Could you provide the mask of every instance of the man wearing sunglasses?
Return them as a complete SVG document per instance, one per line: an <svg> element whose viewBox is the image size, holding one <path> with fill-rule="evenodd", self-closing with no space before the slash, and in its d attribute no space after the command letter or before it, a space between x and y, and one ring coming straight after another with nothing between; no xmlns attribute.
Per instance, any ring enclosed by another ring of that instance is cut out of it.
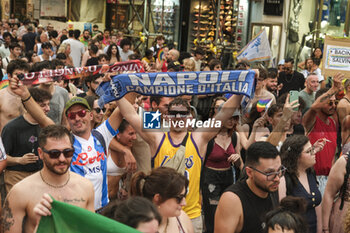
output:
<svg viewBox="0 0 350 233"><path fill-rule="evenodd" d="M264 218L266 213L273 209L278 203L278 187L280 182L280 178L284 175L286 168L281 163L281 159L275 146L267 142L256 142L249 147L246 153L246 164L245 171L248 177L247 179L232 185L224 192L220 199L215 216L214 232L219 233L234 233L238 232L242 233L263 232Z"/></svg>
<svg viewBox="0 0 350 233"><path fill-rule="evenodd" d="M124 98L117 101L119 105L122 114L129 122L137 132L150 146L153 167L158 167L162 166L174 157L185 138L187 135L185 154L185 174L189 180L189 191L186 197L186 205L184 209L192 221L195 233L202 232L201 207L199 184L203 156L206 154L207 143L219 133L220 128L206 128L205 130L188 133L188 128L184 127L179 127L178 122L191 118L190 107L186 101L178 97L171 101L168 107L168 114L174 124L171 124L170 132L161 132L147 131L142 129L142 119L136 112L133 106ZM234 112L240 105L242 96L236 95L232 95L228 101L224 103L222 110L217 114L215 119L220 121L225 122L232 116ZM137 98L135 94L134 99ZM258 71L256 71L258 76Z"/></svg>
<svg viewBox="0 0 350 233"><path fill-rule="evenodd" d="M106 151L112 138L117 134L117 130L121 122L122 118L118 108L113 112L109 118L105 121L92 133L91 120L92 122L93 116L90 107L86 100L80 97L74 97L67 102L64 111L67 117L67 120L74 137L74 154L71 166L71 170L89 179L93 183L95 191L95 210L99 210L109 202L108 198L107 181L107 159ZM26 86L22 85L17 78L10 82L11 90L22 98L22 102L26 109L40 125L42 128L55 123L44 114L40 108L31 97Z"/></svg>
<svg viewBox="0 0 350 233"><path fill-rule="evenodd" d="M69 170L74 152L72 137L70 133L65 127L58 125L51 125L42 129L38 139L39 145L38 151L40 158L43 162L43 168L39 171L17 183L8 195L2 210L1 221L1 232L7 233L24 232L33 232L40 219L40 215L48 215L47 211L51 208L51 198L45 199L41 199L48 194L53 198L59 201L63 202L93 211L94 211L94 192L92 183L87 179ZM45 207L35 211L33 207L39 203Z"/></svg>
<svg viewBox="0 0 350 233"><path fill-rule="evenodd" d="M322 150L316 153L316 163L314 167L319 185L319 189L323 195L330 170L332 166L337 146L337 132L338 122L332 117L336 113L337 103L335 95L342 90L342 81L344 78L344 74L338 73L333 78L332 88L328 89L324 88L317 91L315 98L316 99L309 109L303 117L303 123L311 143L314 144L318 140L322 138L326 139L326 143Z"/></svg>
<svg viewBox="0 0 350 233"><path fill-rule="evenodd" d="M294 90L301 91L304 87L305 80L304 75L294 70L293 69L294 60L290 58L286 58L284 64L283 71L279 73L278 81L278 85L282 84L282 88L279 92L279 96L280 96L285 93L287 93L291 90Z"/></svg>

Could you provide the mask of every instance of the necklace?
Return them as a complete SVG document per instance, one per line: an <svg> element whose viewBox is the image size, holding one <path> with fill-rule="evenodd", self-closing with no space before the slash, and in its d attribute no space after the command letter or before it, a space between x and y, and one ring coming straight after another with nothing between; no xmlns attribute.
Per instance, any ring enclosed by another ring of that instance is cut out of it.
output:
<svg viewBox="0 0 350 233"><path fill-rule="evenodd" d="M165 228L163 233L167 233L167 229L169 222L169 218L167 218L167 220Z"/></svg>
<svg viewBox="0 0 350 233"><path fill-rule="evenodd" d="M66 182L64 184L60 185L53 185L49 183L46 181L45 180L43 176L41 171L39 172L40 174L40 176L43 182L47 185L53 188L59 189L57 188L62 188L67 185L70 180L70 174L68 171L68 178Z"/></svg>

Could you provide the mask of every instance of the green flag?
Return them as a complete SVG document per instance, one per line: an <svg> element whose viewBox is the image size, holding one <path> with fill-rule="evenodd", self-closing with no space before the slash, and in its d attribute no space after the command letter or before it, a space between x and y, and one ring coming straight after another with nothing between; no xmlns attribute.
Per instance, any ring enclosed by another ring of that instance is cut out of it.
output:
<svg viewBox="0 0 350 233"><path fill-rule="evenodd" d="M99 214L94 213L82 208L65 203L53 200L51 212L51 216L46 216L41 218L38 228L37 233L141 233L135 229L113 220L103 216Z"/></svg>

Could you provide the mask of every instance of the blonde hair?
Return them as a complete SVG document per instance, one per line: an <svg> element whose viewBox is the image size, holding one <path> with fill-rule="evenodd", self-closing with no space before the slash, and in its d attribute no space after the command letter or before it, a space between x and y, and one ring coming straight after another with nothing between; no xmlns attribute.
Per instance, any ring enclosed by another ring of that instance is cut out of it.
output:
<svg viewBox="0 0 350 233"><path fill-rule="evenodd" d="M69 43L62 43L59 48L57 52L57 54L60 53L65 53L67 46L71 46L70 45Z"/></svg>
<svg viewBox="0 0 350 233"><path fill-rule="evenodd" d="M187 58L183 60L184 70L185 71L195 71L195 63L192 59L188 58Z"/></svg>

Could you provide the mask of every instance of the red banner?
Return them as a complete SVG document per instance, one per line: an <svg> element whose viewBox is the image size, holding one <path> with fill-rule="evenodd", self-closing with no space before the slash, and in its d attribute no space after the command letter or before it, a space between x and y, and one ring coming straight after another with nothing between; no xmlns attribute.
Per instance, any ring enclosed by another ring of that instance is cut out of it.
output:
<svg viewBox="0 0 350 233"><path fill-rule="evenodd" d="M97 65L85 67L66 68L53 70L49 70L37 72L28 73L24 74L20 78L24 84L28 85L29 84L36 84L48 82L53 81L53 77L62 77L66 79L83 78L94 74L101 73L112 73L117 72L136 71L137 73L144 72L144 68L139 60L132 60L130 61L122 62L118 62L114 64L110 65Z"/></svg>

